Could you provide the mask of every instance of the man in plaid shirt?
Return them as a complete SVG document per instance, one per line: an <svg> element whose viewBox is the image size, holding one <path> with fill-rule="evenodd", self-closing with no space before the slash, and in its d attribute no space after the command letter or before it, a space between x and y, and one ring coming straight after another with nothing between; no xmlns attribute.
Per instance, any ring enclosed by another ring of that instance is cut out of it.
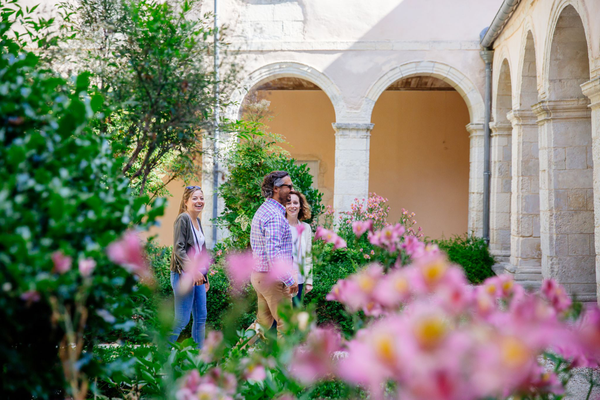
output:
<svg viewBox="0 0 600 400"><path fill-rule="evenodd" d="M277 311L278 305L284 303L291 302L291 298L298 292L298 285L292 273L292 240L290 228L285 215L285 205L293 187L291 179L286 171L273 171L264 178L261 189L266 200L254 215L251 226L251 233L250 240L256 263L255 271L251 274L251 282L257 294L258 302L257 321L264 328L268 330L276 319L278 336L281 337L284 322L279 318Z"/></svg>

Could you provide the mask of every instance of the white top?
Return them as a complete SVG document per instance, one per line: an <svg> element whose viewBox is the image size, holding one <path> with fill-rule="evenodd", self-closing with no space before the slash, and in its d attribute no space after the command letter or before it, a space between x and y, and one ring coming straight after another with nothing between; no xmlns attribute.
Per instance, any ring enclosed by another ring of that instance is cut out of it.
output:
<svg viewBox="0 0 600 400"><path fill-rule="evenodd" d="M193 246L196 252L196 255L200 253L205 242L205 238L203 234L201 229L196 229L195 226L192 220L192 231L194 242L194 246ZM191 221L192 219L190 215L186 213L190 219Z"/></svg>
<svg viewBox="0 0 600 400"><path fill-rule="evenodd" d="M312 231L309 224L302 222L298 222L304 226L304 230L301 236L299 236L296 227L290 225L290 229L292 238L293 252L293 260L295 271L298 277L298 284L313 284L312 269L312 256L311 252L312 248ZM301 266L303 267L303 271L301 271Z"/></svg>
<svg viewBox="0 0 600 400"><path fill-rule="evenodd" d="M201 252L203 244L205 243L205 238L201 230L200 229L196 229L194 225L192 223L193 233L194 239L196 252L199 253Z"/></svg>

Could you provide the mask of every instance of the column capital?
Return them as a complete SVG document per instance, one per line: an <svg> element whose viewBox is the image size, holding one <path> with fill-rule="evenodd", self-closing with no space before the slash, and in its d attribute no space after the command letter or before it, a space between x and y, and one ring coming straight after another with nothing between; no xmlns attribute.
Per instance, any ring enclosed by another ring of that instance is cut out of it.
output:
<svg viewBox="0 0 600 400"><path fill-rule="evenodd" d="M583 94L589 98L591 102L590 107L593 109L600 108L600 76L582 84L581 86Z"/></svg>
<svg viewBox="0 0 600 400"><path fill-rule="evenodd" d="M484 123L470 123L466 125L466 130L470 133L470 137L479 136L483 136L484 134Z"/></svg>
<svg viewBox="0 0 600 400"><path fill-rule="evenodd" d="M510 111L507 115L507 117L511 122L513 126L520 125L537 125L537 117L533 110L529 109L515 109Z"/></svg>
<svg viewBox="0 0 600 400"><path fill-rule="evenodd" d="M533 105L532 109L538 120L538 124L548 120L563 119L582 119L590 117L591 113L588 107L590 101L586 98L576 98L578 99L554 100L545 100Z"/></svg>
<svg viewBox="0 0 600 400"><path fill-rule="evenodd" d="M344 130L365 130L369 131L373 129L374 125L373 123L351 123L335 122L337 123L332 123L333 128L337 131Z"/></svg>
<svg viewBox="0 0 600 400"><path fill-rule="evenodd" d="M359 137L370 136L370 133L374 126L374 123L332 123L332 126L336 132L336 136Z"/></svg>
<svg viewBox="0 0 600 400"><path fill-rule="evenodd" d="M508 123L504 123L492 122L490 123L491 135L492 137L499 136L511 136L512 134L512 125Z"/></svg>

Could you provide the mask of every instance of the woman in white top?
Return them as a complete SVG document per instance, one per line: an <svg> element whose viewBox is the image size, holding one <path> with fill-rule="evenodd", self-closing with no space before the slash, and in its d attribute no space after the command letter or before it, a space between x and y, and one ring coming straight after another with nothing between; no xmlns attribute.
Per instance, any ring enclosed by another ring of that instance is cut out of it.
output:
<svg viewBox="0 0 600 400"><path fill-rule="evenodd" d="M209 284L205 270L198 276L191 291L187 293L182 293L178 290L180 281L184 271L184 266L189 260L191 255L207 251L200 219L200 215L205 204L203 190L198 186L189 186L185 188L179 210L179 214L174 223L174 243L171 261L171 282L174 292L175 319L170 341L173 342L177 340L181 332L187 325L193 315L192 337L200 350L203 346L205 331L205 324L207 317L206 293L209 289Z"/></svg>
<svg viewBox="0 0 600 400"><path fill-rule="evenodd" d="M304 195L292 189L286 207L286 217L288 221L292 235L293 247L293 260L297 275L297 281L299 285L298 293L293 299L295 306L300 304L304 293L308 293L313 289L312 258L311 250L312 248L312 231L310 225L303 221L311 218L311 211L307 201Z"/></svg>

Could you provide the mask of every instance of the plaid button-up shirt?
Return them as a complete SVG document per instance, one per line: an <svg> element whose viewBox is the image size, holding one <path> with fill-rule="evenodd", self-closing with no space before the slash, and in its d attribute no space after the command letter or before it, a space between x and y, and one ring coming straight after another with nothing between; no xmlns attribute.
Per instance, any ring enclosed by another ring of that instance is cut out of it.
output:
<svg viewBox="0 0 600 400"><path fill-rule="evenodd" d="M292 253L292 238L289 224L285 216L285 207L274 199L269 198L261 206L254 215L251 226L250 242L256 261L256 271L263 272L268 272L272 270L274 262L281 261L292 265L293 256ZM280 278L286 286L291 286L294 282L294 278L290 271Z"/></svg>

